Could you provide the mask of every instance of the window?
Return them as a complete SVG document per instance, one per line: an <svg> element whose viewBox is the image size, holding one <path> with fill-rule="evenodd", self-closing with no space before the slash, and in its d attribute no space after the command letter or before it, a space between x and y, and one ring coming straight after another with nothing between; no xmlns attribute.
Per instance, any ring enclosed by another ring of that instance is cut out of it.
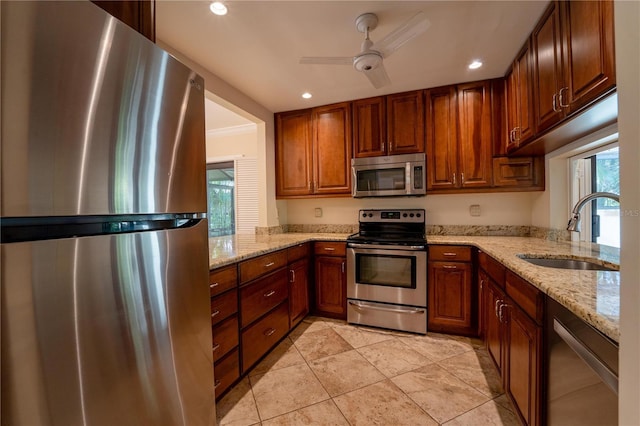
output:
<svg viewBox="0 0 640 426"><path fill-rule="evenodd" d="M208 206L207 215L209 226L209 237L231 235L235 233L235 197L234 162L219 163L207 164L207 194Z"/></svg>
<svg viewBox="0 0 640 426"><path fill-rule="evenodd" d="M619 177L619 158L618 147L615 143L586 153L572 159L572 206L582 197L593 192L610 192L620 194ZM589 241L615 247L620 247L620 210L619 203L607 198L597 198L583 208L581 214L582 220L578 240L583 241Z"/></svg>

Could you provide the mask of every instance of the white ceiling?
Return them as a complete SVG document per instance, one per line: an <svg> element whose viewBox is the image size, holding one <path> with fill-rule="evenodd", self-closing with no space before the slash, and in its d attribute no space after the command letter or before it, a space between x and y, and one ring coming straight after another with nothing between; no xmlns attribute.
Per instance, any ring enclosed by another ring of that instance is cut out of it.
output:
<svg viewBox="0 0 640 426"><path fill-rule="evenodd" d="M156 24L157 38L192 59L273 112L290 110L392 93L502 76L547 5L548 1L307 1L225 1L230 12L225 16L216 16L209 12L209 1L179 1L161 0L156 3ZM419 11L424 11L431 23L429 29L403 46L383 62L393 84L375 90L365 77L349 66L301 65L298 60L303 56L353 56L359 52L363 36L355 27L355 17L366 12L375 12L379 19L378 27L370 34L374 44ZM466 69L469 62L477 57L486 64L478 70ZM312 100L303 100L300 95L307 90L313 94Z"/></svg>

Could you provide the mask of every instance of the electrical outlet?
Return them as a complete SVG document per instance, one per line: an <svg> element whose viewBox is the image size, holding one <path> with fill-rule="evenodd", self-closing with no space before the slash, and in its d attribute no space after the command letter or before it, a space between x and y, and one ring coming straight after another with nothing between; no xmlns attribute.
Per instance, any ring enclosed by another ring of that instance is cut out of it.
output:
<svg viewBox="0 0 640 426"><path fill-rule="evenodd" d="M322 213L322 208L315 208L315 217L322 217L323 211Z"/></svg>
<svg viewBox="0 0 640 426"><path fill-rule="evenodd" d="M469 210L471 216L480 216L481 214L480 209L480 205L476 204L472 205L470 205Z"/></svg>

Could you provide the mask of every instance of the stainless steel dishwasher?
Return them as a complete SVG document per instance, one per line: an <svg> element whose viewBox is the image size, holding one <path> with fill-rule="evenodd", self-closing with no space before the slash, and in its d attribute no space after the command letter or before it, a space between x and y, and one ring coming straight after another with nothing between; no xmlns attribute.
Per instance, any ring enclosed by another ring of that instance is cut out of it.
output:
<svg viewBox="0 0 640 426"><path fill-rule="evenodd" d="M601 426L618 424L618 345L549 297L547 297L547 317L545 330L546 336L546 362L547 366L546 387L546 416L548 425L594 425Z"/></svg>

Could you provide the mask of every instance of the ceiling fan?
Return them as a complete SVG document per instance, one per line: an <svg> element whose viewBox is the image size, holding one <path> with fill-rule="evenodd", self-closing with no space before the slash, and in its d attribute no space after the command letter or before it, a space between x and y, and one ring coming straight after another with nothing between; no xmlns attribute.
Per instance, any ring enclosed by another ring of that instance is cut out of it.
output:
<svg viewBox="0 0 640 426"><path fill-rule="evenodd" d="M365 34L365 38L362 44L360 53L352 57L302 57L299 63L304 64L351 65L358 71L362 72L376 89L389 85L391 82L384 68L383 60L389 56L403 45L429 28L430 23L423 12L419 12L413 17L375 44L369 39L369 32L375 29L378 23L378 16L373 13L366 13L357 17L355 21L357 30Z"/></svg>

